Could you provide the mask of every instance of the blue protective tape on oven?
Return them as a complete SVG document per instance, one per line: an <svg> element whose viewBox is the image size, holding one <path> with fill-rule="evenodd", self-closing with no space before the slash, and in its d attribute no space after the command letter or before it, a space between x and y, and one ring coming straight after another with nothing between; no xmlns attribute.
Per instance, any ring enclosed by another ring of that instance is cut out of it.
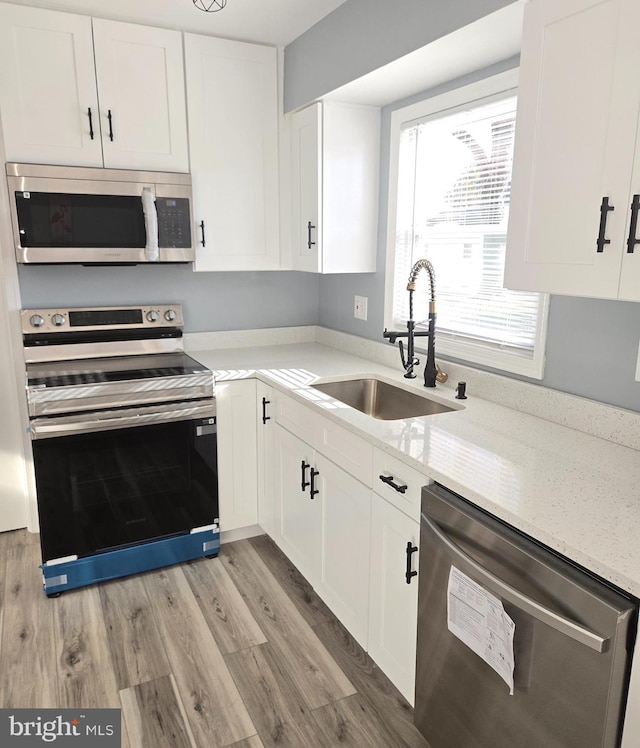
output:
<svg viewBox="0 0 640 748"><path fill-rule="evenodd" d="M98 554L51 565L41 564L44 577L44 589L46 594L50 595L99 582L110 580L207 556L215 555L220 551L219 530L206 530L201 532L192 533Z"/></svg>

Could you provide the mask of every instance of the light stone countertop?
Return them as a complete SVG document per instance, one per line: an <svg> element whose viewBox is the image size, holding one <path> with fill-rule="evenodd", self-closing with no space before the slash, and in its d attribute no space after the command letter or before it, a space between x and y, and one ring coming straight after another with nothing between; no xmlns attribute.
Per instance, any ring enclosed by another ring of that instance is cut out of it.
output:
<svg viewBox="0 0 640 748"><path fill-rule="evenodd" d="M640 598L640 451L481 398L469 387L467 401L455 401L455 381L429 389L422 388L421 367L416 380L405 380L400 370L316 342L281 345L199 350L191 345L189 353L213 371L217 382L254 377L285 391L377 446L421 471L430 478L628 592ZM376 420L342 404L309 387L314 382L373 374L457 407L464 405L462 410L437 415L392 421Z"/></svg>

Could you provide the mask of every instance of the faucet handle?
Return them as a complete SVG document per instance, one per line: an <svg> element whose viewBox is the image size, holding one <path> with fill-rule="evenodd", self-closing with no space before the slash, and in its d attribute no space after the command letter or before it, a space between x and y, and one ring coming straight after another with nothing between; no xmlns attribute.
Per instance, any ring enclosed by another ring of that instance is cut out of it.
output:
<svg viewBox="0 0 640 748"><path fill-rule="evenodd" d="M436 378L438 382L443 384L444 383L448 380L448 374L442 370L438 364L436 364L436 368L437 372L436 374Z"/></svg>

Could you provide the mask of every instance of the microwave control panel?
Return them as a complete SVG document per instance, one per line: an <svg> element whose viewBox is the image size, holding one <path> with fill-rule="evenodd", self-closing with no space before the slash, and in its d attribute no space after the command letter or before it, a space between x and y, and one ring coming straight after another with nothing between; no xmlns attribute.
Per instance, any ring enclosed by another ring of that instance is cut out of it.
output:
<svg viewBox="0 0 640 748"><path fill-rule="evenodd" d="M188 198L174 198L156 197L159 246L163 248L191 248L191 222Z"/></svg>

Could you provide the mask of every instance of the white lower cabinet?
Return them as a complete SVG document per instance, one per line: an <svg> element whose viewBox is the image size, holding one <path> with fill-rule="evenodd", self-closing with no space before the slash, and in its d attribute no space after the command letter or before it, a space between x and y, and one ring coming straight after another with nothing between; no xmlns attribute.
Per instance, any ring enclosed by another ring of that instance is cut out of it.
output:
<svg viewBox="0 0 640 748"><path fill-rule="evenodd" d="M220 528L222 532L257 525L257 425L255 415L256 381L252 379L216 383L216 397L218 440L218 481Z"/></svg>
<svg viewBox="0 0 640 748"><path fill-rule="evenodd" d="M275 508L273 430L275 425L272 414L273 410L273 390L269 385L257 380L256 385L257 410L256 415L257 443L257 482L258 524L269 536L274 537L276 524Z"/></svg>
<svg viewBox="0 0 640 748"><path fill-rule="evenodd" d="M319 492L314 499L321 504L321 576L317 592L360 645L367 648L367 624L369 608L369 545L371 508L370 491L367 487L323 456L315 453L314 466L318 473L313 482Z"/></svg>
<svg viewBox="0 0 640 748"><path fill-rule="evenodd" d="M407 577L407 572L418 572L420 525L376 494L372 494L369 626L368 635L368 652L377 665L382 669L412 706L414 702L418 590L417 575Z"/></svg>
<svg viewBox="0 0 640 748"><path fill-rule="evenodd" d="M296 436L280 426L275 424L273 435L274 478L277 527L274 540L359 643L366 648L368 611L369 573L370 491L366 486Z"/></svg>
<svg viewBox="0 0 640 748"><path fill-rule="evenodd" d="M388 454L374 448L369 442L275 389L265 389L263 396L269 403L265 407L258 392L258 427L265 416L274 418L266 423L270 444L262 459L271 459L273 472L273 500L261 493L260 524L303 575L357 642L363 647L409 702L413 705L414 693L417 616L417 588L420 487L430 481L427 477Z"/></svg>
<svg viewBox="0 0 640 748"><path fill-rule="evenodd" d="M287 556L314 587L318 585L320 579L321 559L321 537L320 532L321 514L321 503L312 499L310 492L310 470L313 459L313 449L297 437L278 425L273 430L274 482L275 494L276 532L273 538ZM303 473L305 483L309 483L303 487Z"/></svg>

